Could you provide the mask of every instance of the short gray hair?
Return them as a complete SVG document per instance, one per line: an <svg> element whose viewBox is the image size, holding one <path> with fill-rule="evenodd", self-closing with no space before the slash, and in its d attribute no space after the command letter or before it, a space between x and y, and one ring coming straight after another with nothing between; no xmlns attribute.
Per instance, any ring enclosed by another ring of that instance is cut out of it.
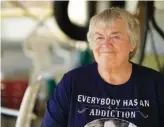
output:
<svg viewBox="0 0 164 127"><path fill-rule="evenodd" d="M94 28L98 25L103 25L101 26L107 27L111 25L116 19L120 18L126 22L127 26L127 31L129 36L130 42L131 44L135 46L134 50L129 54L129 57L132 58L135 54L140 41L140 24L138 19L133 15L127 11L123 9L117 7L113 7L108 9L107 9L96 15L91 18L89 26L89 30L87 34L87 38L90 46L92 48L94 31L97 28Z"/></svg>

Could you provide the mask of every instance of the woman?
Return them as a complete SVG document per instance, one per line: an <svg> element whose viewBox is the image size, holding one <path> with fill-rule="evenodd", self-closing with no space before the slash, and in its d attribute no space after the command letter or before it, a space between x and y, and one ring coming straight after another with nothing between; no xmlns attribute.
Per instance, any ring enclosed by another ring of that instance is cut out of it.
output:
<svg viewBox="0 0 164 127"><path fill-rule="evenodd" d="M42 123L42 127L83 127L92 121L104 118L112 118L127 121L132 124L139 127L162 127L162 120L164 117L164 99L161 98L164 97L164 79L162 75L154 70L134 64L129 61L134 55L139 44L140 36L139 22L135 17L125 10L118 8L110 8L96 15L91 19L88 33L87 35L89 43L95 58L95 63L75 69L65 74L59 83L53 95L47 103L47 109Z"/></svg>
<svg viewBox="0 0 164 127"><path fill-rule="evenodd" d="M95 120L91 122L90 122L86 125L84 126L87 127L136 127L136 126L126 121L117 119L98 119L100 120Z"/></svg>

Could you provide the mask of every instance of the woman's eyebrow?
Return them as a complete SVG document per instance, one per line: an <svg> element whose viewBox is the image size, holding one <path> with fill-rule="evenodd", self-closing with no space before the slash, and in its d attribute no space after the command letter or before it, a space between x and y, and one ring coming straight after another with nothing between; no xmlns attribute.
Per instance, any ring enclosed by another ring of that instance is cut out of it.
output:
<svg viewBox="0 0 164 127"><path fill-rule="evenodd" d="M95 32L95 35L104 36L98 32Z"/></svg>
<svg viewBox="0 0 164 127"><path fill-rule="evenodd" d="M121 32L119 31L115 31L117 32L112 32L111 35L117 34L121 34Z"/></svg>
<svg viewBox="0 0 164 127"><path fill-rule="evenodd" d="M122 34L122 32L118 31L114 31L116 32L111 32L111 36L112 35ZM95 35L99 36L103 36L104 35L98 32L95 32Z"/></svg>

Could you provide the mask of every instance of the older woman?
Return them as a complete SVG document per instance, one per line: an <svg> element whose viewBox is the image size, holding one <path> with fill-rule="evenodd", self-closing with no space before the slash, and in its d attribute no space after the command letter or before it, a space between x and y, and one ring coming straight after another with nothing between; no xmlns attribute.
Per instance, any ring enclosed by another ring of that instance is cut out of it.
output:
<svg viewBox="0 0 164 127"><path fill-rule="evenodd" d="M108 119L100 119L92 121L86 124L84 127L137 127L135 125L124 120L114 119L110 118Z"/></svg>
<svg viewBox="0 0 164 127"><path fill-rule="evenodd" d="M75 69L65 74L55 90L54 94L47 103L47 109L42 123L42 127L83 127L92 121L104 118L110 118L117 119L121 121L127 121L133 125L139 127L163 127L162 121L164 117L164 77L160 73L148 68L137 65L129 61L135 53L140 39L139 21L132 15L123 9L115 8L110 8L94 16L91 20L87 37L95 58L95 63ZM105 125L110 125L109 123Z"/></svg>

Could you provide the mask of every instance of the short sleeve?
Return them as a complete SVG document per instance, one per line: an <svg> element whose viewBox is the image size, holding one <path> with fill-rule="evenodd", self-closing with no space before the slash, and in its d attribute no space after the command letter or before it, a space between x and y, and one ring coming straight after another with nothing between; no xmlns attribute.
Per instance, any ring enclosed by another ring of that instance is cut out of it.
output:
<svg viewBox="0 0 164 127"><path fill-rule="evenodd" d="M159 112L159 119L161 127L163 126L164 114L164 74L163 76L162 74L158 76L157 81L157 100Z"/></svg>
<svg viewBox="0 0 164 127"><path fill-rule="evenodd" d="M66 127L68 122L69 109L70 105L70 91L71 93L70 86L70 82L67 76L65 74L58 84L53 94L49 100L47 104L46 112L45 113L42 123L42 127Z"/></svg>

